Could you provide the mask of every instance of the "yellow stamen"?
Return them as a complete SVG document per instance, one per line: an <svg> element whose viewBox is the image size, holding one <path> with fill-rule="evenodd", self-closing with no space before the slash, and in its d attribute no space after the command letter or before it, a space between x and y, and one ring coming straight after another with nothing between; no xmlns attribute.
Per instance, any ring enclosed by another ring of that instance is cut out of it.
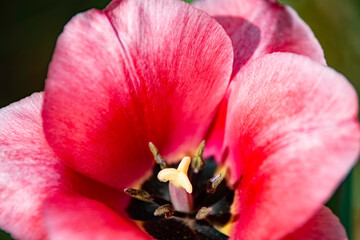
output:
<svg viewBox="0 0 360 240"><path fill-rule="evenodd" d="M166 163L165 161L159 153L158 150L152 142L149 142L149 146L150 150L152 153L157 164L159 164L161 168L162 169L166 168Z"/></svg>
<svg viewBox="0 0 360 240"><path fill-rule="evenodd" d="M192 160L191 165L191 166L195 173L197 173L201 170L203 169L205 164L203 159L203 155L205 147L205 141L203 140L200 145L196 151L195 155Z"/></svg>
<svg viewBox="0 0 360 240"><path fill-rule="evenodd" d="M160 181L165 182L170 181L170 183L177 187L182 188L184 188L190 195L192 192L192 185L187 175L188 169L191 161L191 157L184 157L181 161L177 169L171 168L167 168L163 169L158 173L157 177Z"/></svg>
<svg viewBox="0 0 360 240"><path fill-rule="evenodd" d="M200 220L204 219L211 213L212 209L208 207L202 207L197 213L195 218L198 220Z"/></svg>

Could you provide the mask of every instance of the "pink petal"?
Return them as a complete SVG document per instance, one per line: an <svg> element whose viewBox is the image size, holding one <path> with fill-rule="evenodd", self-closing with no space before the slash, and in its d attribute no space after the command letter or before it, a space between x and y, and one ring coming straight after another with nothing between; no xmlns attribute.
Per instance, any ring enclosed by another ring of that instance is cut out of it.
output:
<svg viewBox="0 0 360 240"><path fill-rule="evenodd" d="M291 52L310 57L314 60L325 64L324 54L320 45L310 29L299 17L294 10L289 7L285 7L280 5L274 1L262 0L198 0L193 3L194 6L205 11L215 18L225 29L232 40L235 55L234 68L234 75L246 63L250 60L260 57L268 53L277 52Z"/></svg>
<svg viewBox="0 0 360 240"><path fill-rule="evenodd" d="M45 139L42 127L41 110L43 99L43 93L36 93L31 96L4 108L0 109L0 228L5 230L11 233L13 237L21 239L42 239L46 238L46 232L43 220L41 214L41 209L44 201L58 189L67 189L102 202L121 212L127 203L127 201L122 194L113 189L79 175L63 166L48 145Z"/></svg>
<svg viewBox="0 0 360 240"><path fill-rule="evenodd" d="M72 19L59 39L50 67L46 87L45 103L43 113L45 133L48 141L58 155L74 169L90 177L119 188L124 188L144 174L153 164L153 159L148 148L148 142L152 141L169 161L178 161L180 155L195 150L202 140L228 84L231 73L232 61L232 50L230 40L219 24L204 13L180 1L156 0L147 1L137 0L113 1L105 12L94 10L78 15Z"/></svg>
<svg viewBox="0 0 360 240"><path fill-rule="evenodd" d="M242 239L279 239L300 226L311 217L330 196L355 163L360 150L360 127L356 119L357 113L357 97L353 88L343 76L328 68L299 55L284 53L275 53L257 59L241 71L236 77L242 81L235 81L229 102L226 126L225 145L229 151L228 166L231 172L231 181L238 184L235 207L238 215L235 237Z"/></svg>
<svg viewBox="0 0 360 240"><path fill-rule="evenodd" d="M344 228L337 217L331 212L331 210L326 207L322 207L319 212L316 213L307 223L284 238L283 240L323 240L343 240L347 239L346 233Z"/></svg>
<svg viewBox="0 0 360 240"><path fill-rule="evenodd" d="M105 239L151 239L148 235L139 228L136 224L126 220L122 217L100 202L65 192L57 192L53 197L49 198L44 206L43 211L45 224L47 227L49 239L54 240L75 239L80 240L84 239L85 240L92 239L96 240Z"/></svg>
<svg viewBox="0 0 360 240"><path fill-rule="evenodd" d="M204 157L215 157L216 162L221 162L224 158L225 154L223 154L221 150L224 142L224 136L225 126L227 115L227 106L231 91L231 89L232 85L230 84L224 97L213 120L213 121L208 130L206 137L206 146L204 154Z"/></svg>
<svg viewBox="0 0 360 240"><path fill-rule="evenodd" d="M53 188L59 186L59 173L61 166L57 161L52 151L48 146L43 134L40 113L42 102L42 93L36 93L31 96L20 101L12 104L0 110L0 228L4 229L12 233L14 238L27 239L43 239L45 236L43 223L39 213L42 202L51 192Z"/></svg>

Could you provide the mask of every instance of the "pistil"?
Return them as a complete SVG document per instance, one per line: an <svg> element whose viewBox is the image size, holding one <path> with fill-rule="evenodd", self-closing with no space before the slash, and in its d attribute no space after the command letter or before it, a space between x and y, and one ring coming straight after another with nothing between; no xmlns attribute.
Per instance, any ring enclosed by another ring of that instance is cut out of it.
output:
<svg viewBox="0 0 360 240"><path fill-rule="evenodd" d="M192 211L193 207L193 199L191 195L192 191L192 185L187 175L188 170L191 162L191 157L184 157L180 163L177 169L171 168L167 168L163 169L159 172L157 176L160 181L165 182L169 181L169 189L171 201L176 211L184 212L188 213Z"/></svg>

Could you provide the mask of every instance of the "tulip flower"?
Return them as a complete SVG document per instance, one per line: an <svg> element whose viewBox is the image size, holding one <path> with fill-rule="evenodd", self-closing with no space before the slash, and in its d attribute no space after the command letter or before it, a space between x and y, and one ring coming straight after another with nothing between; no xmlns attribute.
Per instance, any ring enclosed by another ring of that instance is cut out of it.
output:
<svg viewBox="0 0 360 240"><path fill-rule="evenodd" d="M360 127L357 117L357 95L353 88L343 76L326 66L321 48L311 31L292 9L267 0L203 0L192 5L176 0L114 0L103 10L91 10L74 16L59 37L49 69L44 92L35 94L0 110L0 227L19 239L285 239L346 239L346 234L337 217L323 206L356 162L360 147Z"/></svg>

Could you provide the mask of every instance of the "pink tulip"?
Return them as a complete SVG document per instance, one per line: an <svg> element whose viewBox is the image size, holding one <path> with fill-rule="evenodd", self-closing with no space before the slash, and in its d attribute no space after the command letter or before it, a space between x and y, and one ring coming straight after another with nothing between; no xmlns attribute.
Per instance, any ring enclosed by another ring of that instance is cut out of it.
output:
<svg viewBox="0 0 360 240"><path fill-rule="evenodd" d="M218 165L227 168L227 184L236 191L231 210L232 217L223 231L233 239L347 239L345 231L336 216L323 206L356 162L360 147L360 126L357 120L357 97L354 89L343 76L326 66L321 47L306 24L288 7L281 6L274 1L258 0L201 0L191 5L176 0L114 0L104 11L92 10L76 15L66 26L59 38L49 69L44 93L37 93L0 110L0 227L19 239L152 239L151 235L130 218L125 210L129 206L130 198L123 193L124 188L138 186L151 171L155 161L147 146L150 141L154 143L168 163L177 163L182 157L194 154L200 142L206 140L205 157L215 156ZM167 233L170 239L177 234L176 229Z"/></svg>

